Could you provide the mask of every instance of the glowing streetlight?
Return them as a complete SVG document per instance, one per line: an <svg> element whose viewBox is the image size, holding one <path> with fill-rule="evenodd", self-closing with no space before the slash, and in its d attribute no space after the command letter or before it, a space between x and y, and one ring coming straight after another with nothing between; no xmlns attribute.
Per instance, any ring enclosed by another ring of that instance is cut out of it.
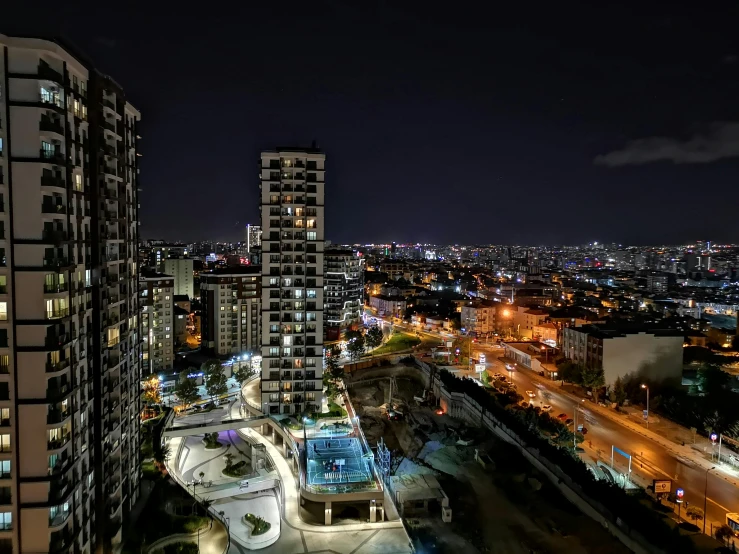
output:
<svg viewBox="0 0 739 554"><path fill-rule="evenodd" d="M649 424L649 389L648 385L644 384L641 384L641 388L646 390L647 403L646 414L646 426L648 430Z"/></svg>

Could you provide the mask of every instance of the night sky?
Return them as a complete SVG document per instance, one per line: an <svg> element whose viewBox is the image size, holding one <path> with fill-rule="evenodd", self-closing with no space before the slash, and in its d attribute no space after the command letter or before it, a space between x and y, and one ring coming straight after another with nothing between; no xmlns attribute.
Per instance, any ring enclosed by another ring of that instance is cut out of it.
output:
<svg viewBox="0 0 739 554"><path fill-rule="evenodd" d="M536 244L582 243L595 240L637 244L682 242L701 238L739 242L739 14L736 3L682 3L565 3L363 2L243 2L237 10L218 3L171 3L172 10L132 9L160 2L111 4L104 2L15 2L3 8L0 33L63 36L72 40L122 85L142 114L142 229L144 238L240 240L246 223L258 223L258 152L279 145L309 145L314 140L327 152L326 237L335 242L529 243Z"/></svg>

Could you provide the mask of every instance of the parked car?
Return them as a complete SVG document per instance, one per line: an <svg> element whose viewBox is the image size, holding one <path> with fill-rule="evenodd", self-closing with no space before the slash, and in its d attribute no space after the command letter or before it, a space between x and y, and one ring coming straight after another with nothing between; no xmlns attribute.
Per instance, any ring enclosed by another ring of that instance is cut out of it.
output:
<svg viewBox="0 0 739 554"><path fill-rule="evenodd" d="M534 398L536 395L536 393L535 392L531 390L527 390L526 393L530 398Z"/></svg>
<svg viewBox="0 0 739 554"><path fill-rule="evenodd" d="M547 413L552 411L552 406L547 404L546 404L541 407L543 412L547 412Z"/></svg>
<svg viewBox="0 0 739 554"><path fill-rule="evenodd" d="M230 403L230 399L228 398L221 398L217 403L218 406L228 405Z"/></svg>
<svg viewBox="0 0 739 554"><path fill-rule="evenodd" d="M565 424L568 426L572 425L574 423L573 419L569 418L565 420Z"/></svg>
<svg viewBox="0 0 739 554"><path fill-rule="evenodd" d="M558 420L563 421L567 420L567 415L564 413L560 413L557 417Z"/></svg>
<svg viewBox="0 0 739 554"><path fill-rule="evenodd" d="M579 432L584 435L587 434L588 430L584 425L580 424L579 423L577 430Z"/></svg>

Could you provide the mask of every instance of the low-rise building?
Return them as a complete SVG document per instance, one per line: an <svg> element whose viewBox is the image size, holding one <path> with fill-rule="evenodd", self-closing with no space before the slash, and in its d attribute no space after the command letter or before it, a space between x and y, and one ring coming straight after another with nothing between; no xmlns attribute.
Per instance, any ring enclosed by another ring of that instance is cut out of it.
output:
<svg viewBox="0 0 739 554"><path fill-rule="evenodd" d="M491 301L468 301L467 304L461 307L461 326L468 334L476 336L491 336L495 331L495 314L496 310L495 303Z"/></svg>
<svg viewBox="0 0 739 554"><path fill-rule="evenodd" d="M519 306L513 316L513 332L520 337L533 338L533 333L534 327L544 322L550 313L540 309Z"/></svg>
<svg viewBox="0 0 739 554"><path fill-rule="evenodd" d="M556 325L550 322L544 322L533 326L533 338L539 341L547 344L551 346L556 346L558 335L558 329Z"/></svg>
<svg viewBox="0 0 739 554"><path fill-rule="evenodd" d="M396 317L403 317L407 306L406 299L401 296L394 297L382 295L374 295L370 297L370 306L375 309L376 309L379 315L390 315Z"/></svg>
<svg viewBox="0 0 739 554"><path fill-rule="evenodd" d="M606 385L612 385L618 377L622 378L630 374L643 376L653 382L675 380L680 380L683 366L683 331L670 329L619 328L591 325L564 328L562 332L562 353L575 363L590 367L603 369Z"/></svg>

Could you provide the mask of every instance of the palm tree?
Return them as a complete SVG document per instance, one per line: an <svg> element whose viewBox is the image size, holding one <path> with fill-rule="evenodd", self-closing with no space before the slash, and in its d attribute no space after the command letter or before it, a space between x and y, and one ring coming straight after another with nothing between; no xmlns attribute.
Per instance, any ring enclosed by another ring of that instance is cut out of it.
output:
<svg viewBox="0 0 739 554"><path fill-rule="evenodd" d="M154 452L154 458L155 462L161 471L164 466L169 460L171 456L171 448L169 444L164 444Z"/></svg>

